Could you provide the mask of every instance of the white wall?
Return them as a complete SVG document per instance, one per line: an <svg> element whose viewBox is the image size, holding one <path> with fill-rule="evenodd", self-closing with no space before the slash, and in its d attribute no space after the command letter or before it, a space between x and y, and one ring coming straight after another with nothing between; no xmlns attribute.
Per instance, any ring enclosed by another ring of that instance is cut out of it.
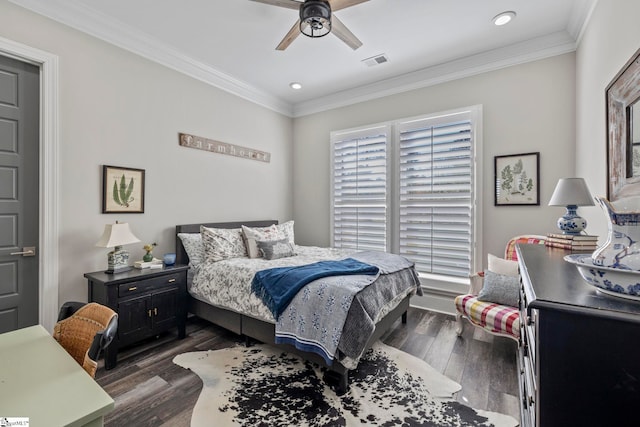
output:
<svg viewBox="0 0 640 427"><path fill-rule="evenodd" d="M508 237L522 233L543 234L552 230L563 209L546 205L558 178L566 176L585 176L593 194L606 194L605 86L640 46L640 30L635 21L640 14L640 3L623 0L598 1L576 54L564 55L304 117L293 120L233 96L6 2L0 0L0 36L60 56L60 301L87 298L83 273L104 268L105 250L93 246L106 222L128 221L143 242L158 241L157 253L173 250L172 228L175 224L201 221L270 218L296 220L296 238L302 244L325 245L329 243L329 131L478 104L483 104L484 122L483 146L485 203L483 232L485 253L501 253ZM541 152L541 207L493 207L493 156L532 151ZM147 174L146 213L141 215L101 215L101 168L103 164L144 168ZM272 153L270 164L212 154L177 146L177 132L187 132ZM597 207L579 209L589 222L589 233L606 235L605 217ZM133 244L129 249L139 258L143 251Z"/></svg>
<svg viewBox="0 0 640 427"><path fill-rule="evenodd" d="M507 241L511 236L528 233L541 234L556 230L555 221L565 212L562 208L546 206L559 178L573 175L573 158L575 142L575 54L566 54L543 60L511 67L418 90L299 118L294 121L293 173L294 185L294 216L297 225L296 238L301 244L328 245L330 241L329 132L398 118L409 117L479 104L483 105L483 158L484 166L483 187L484 195L483 226L485 261L487 252L502 255ZM540 151L540 168L541 206L494 206L494 156Z"/></svg>
<svg viewBox="0 0 640 427"><path fill-rule="evenodd" d="M59 301L74 300L86 301L87 293L83 273L106 268L106 249L93 247L107 222L127 221L142 243L127 246L135 260L143 257L143 243L158 242L155 255L174 250L174 228L176 224L210 221L265 219L286 220L292 218L292 119L244 100L1 0L0 5L0 36L59 56L60 64L60 171L59 228L60 232ZM145 214L101 214L101 168L104 164L146 169ZM232 157L178 146L179 131L272 153L270 163Z"/></svg>
<svg viewBox="0 0 640 427"><path fill-rule="evenodd" d="M578 48L576 55L577 72L576 77L577 94L576 113L576 168L578 175L585 177L593 195L606 196L608 182L606 160L607 145L606 124L605 93L606 88L614 77L640 47L640 27L637 22L640 15L640 2L625 0L601 0L596 5ZM598 208L593 208L585 211L584 217L588 220L590 232L602 237L607 235L607 224L605 214Z"/></svg>

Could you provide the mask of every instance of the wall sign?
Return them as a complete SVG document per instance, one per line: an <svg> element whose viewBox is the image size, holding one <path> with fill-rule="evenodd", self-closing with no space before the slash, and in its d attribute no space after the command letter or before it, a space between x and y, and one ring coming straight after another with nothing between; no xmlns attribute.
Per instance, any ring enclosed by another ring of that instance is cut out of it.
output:
<svg viewBox="0 0 640 427"><path fill-rule="evenodd" d="M179 133L179 144L182 146L208 151L220 154L225 154L270 163L270 153L236 145L226 143L189 134Z"/></svg>

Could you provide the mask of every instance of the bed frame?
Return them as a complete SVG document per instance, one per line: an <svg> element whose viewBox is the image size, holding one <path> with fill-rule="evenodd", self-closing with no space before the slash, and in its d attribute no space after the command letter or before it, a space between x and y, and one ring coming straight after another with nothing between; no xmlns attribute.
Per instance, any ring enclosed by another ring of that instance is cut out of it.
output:
<svg viewBox="0 0 640 427"><path fill-rule="evenodd" d="M331 366L327 366L323 358L314 353L304 352L288 344L275 344L275 325L234 311L210 305L188 295L188 311L194 315L215 324L244 337L247 343L252 339L268 344L284 348L288 352L293 353L327 368L324 380L339 394L344 394L348 389L348 369L336 360ZM250 227L265 227L279 223L275 220L190 224L176 226L176 264L188 264L188 256L177 233L200 233L200 225L213 228L239 228L243 225ZM406 325L410 296L406 296L401 303L377 323L373 335L367 343L366 348L370 348L400 317Z"/></svg>

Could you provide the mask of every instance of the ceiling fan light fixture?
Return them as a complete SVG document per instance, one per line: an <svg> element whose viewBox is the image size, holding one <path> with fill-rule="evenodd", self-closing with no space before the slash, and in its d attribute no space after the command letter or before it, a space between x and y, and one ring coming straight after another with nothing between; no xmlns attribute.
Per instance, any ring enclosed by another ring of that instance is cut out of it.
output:
<svg viewBox="0 0 640 427"><path fill-rule="evenodd" d="M315 38L324 36L331 31L331 9L330 5L327 1L319 0L306 0L300 7L300 29L301 33L309 37Z"/></svg>

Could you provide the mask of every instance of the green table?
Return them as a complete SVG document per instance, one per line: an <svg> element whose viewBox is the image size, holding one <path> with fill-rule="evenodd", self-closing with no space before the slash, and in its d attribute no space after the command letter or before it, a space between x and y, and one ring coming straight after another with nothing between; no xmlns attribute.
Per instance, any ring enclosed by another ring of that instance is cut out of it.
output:
<svg viewBox="0 0 640 427"><path fill-rule="evenodd" d="M113 409L114 401L54 339L42 326L36 325L0 335L0 417L21 417L29 419L29 427L84 426L103 426L103 416Z"/></svg>

